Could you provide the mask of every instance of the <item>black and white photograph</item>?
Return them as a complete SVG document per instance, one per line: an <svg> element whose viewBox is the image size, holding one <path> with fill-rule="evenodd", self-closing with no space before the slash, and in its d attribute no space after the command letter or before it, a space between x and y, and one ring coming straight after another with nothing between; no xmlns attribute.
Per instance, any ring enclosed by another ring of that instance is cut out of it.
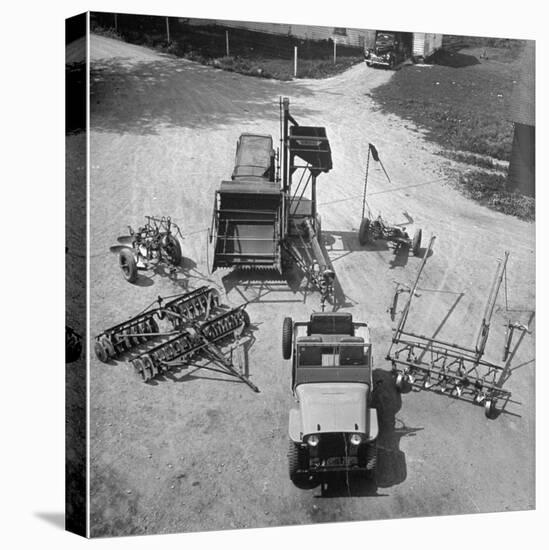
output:
<svg viewBox="0 0 549 550"><path fill-rule="evenodd" d="M360 539L366 544L368 528L382 521L385 537L415 520L430 521L425 527L464 515L482 531L481 517L538 513L540 377L536 349L539 302L536 246L540 200L536 158L539 121L536 66L543 62L537 34L490 24L461 27L426 11L409 23L348 8L315 16L314 10L237 10L174 6L127 9L102 3L64 17L64 317L65 327L64 528L73 534L96 539L159 535L227 534L266 528L297 528L321 539L320 525L361 527ZM436 535L471 542L475 535L461 524Z"/></svg>

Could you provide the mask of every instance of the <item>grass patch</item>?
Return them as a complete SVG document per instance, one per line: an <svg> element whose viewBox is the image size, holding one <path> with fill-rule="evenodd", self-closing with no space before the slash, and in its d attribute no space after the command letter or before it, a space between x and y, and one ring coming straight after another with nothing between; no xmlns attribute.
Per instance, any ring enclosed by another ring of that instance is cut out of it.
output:
<svg viewBox="0 0 549 550"><path fill-rule="evenodd" d="M508 119L507 106L513 87L513 80L517 80L520 68L518 57L523 43L519 41L506 41L506 48L480 45L455 51L444 50L436 53L431 60L434 64L427 66L405 66L394 74L390 81L374 90L372 96L382 111L393 113L426 129L427 137L446 148L490 156L502 160L509 160L512 145L513 125Z"/></svg>
<svg viewBox="0 0 549 550"><path fill-rule="evenodd" d="M482 204L492 209L508 215L512 215L526 221L535 221L535 198L509 191L507 187L508 178L504 175L478 170L472 170L465 173L457 173L456 185L465 195Z"/></svg>

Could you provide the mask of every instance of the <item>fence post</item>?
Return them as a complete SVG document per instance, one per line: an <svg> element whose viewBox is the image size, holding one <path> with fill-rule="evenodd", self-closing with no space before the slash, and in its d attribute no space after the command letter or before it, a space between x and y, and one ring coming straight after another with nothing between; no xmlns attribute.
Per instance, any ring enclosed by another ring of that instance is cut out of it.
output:
<svg viewBox="0 0 549 550"><path fill-rule="evenodd" d="M226 32L226 55L228 58L230 54L229 45L229 33L227 29Z"/></svg>
<svg viewBox="0 0 549 550"><path fill-rule="evenodd" d="M296 46L294 46L294 77L297 77L297 57L298 47Z"/></svg>
<svg viewBox="0 0 549 550"><path fill-rule="evenodd" d="M114 26L116 33L118 29L117 20L117 15L115 12L114 17Z"/></svg>
<svg viewBox="0 0 549 550"><path fill-rule="evenodd" d="M333 47L334 45L333 52L333 61L335 65L336 63L336 56L337 42L334 37L333 42Z"/></svg>
<svg viewBox="0 0 549 550"><path fill-rule="evenodd" d="M167 40L168 44L170 41L170 34L169 21L169 17L166 17L166 24Z"/></svg>

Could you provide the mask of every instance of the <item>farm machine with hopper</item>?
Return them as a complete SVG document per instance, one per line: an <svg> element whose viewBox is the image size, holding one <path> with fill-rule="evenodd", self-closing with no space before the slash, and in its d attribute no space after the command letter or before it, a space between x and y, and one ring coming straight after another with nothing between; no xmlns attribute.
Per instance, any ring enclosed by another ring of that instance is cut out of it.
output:
<svg viewBox="0 0 549 550"><path fill-rule="evenodd" d="M282 152L273 150L273 138L269 135L241 134L237 144L235 167L230 180L223 181L216 191L209 240L213 245L213 257L212 272L219 268L275 269L280 275L292 264L297 265L310 283L320 291L322 311L327 300L333 303L335 274L321 247L320 241L321 229L316 200L316 182L319 174L329 172L332 167L331 149L324 127L300 126L290 113L288 97L280 101L281 144Z"/></svg>

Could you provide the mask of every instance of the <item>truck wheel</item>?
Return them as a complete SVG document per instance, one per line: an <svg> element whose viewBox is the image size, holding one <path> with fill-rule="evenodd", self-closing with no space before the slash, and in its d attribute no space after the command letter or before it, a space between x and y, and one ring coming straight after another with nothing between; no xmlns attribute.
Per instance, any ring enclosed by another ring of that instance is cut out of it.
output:
<svg viewBox="0 0 549 550"><path fill-rule="evenodd" d="M415 232L412 242L412 252L414 256L418 256L420 252L421 243L422 235L422 230L418 228Z"/></svg>
<svg viewBox="0 0 549 550"><path fill-rule="evenodd" d="M170 264L174 266L178 266L181 262L182 256L181 246L177 238L170 234L166 236L166 241L163 250Z"/></svg>
<svg viewBox="0 0 549 550"><path fill-rule="evenodd" d="M366 474L367 478L372 479L375 475L377 467L377 447L374 445L368 445L366 452Z"/></svg>
<svg viewBox="0 0 549 550"><path fill-rule="evenodd" d="M290 480L297 488L306 490L311 489L317 486L319 482L317 476L297 471L300 469L304 470L308 468L308 462L307 451L293 441L289 439L288 463Z"/></svg>
<svg viewBox="0 0 549 550"><path fill-rule="evenodd" d="M358 234L359 245L363 245L367 244L370 240L370 222L368 218L364 218L361 222Z"/></svg>
<svg viewBox="0 0 549 550"><path fill-rule="evenodd" d="M293 329L293 322L291 317L285 317L283 321L282 334L282 351L283 359L287 360L291 358L292 349Z"/></svg>
<svg viewBox="0 0 549 550"><path fill-rule="evenodd" d="M120 251L119 260L119 264L124 277L128 282L133 283L137 280L137 265L133 253L129 249L125 248Z"/></svg>

